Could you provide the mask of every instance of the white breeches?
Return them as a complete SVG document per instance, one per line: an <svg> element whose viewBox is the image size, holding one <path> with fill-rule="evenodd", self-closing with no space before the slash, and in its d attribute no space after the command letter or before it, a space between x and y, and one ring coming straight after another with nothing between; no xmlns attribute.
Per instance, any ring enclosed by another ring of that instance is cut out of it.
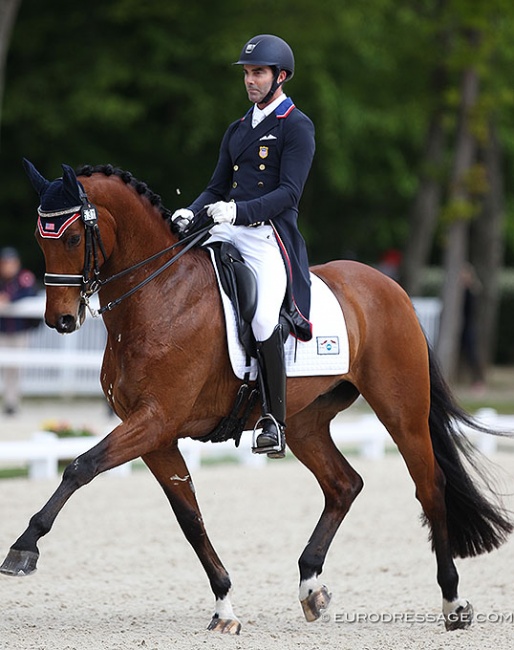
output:
<svg viewBox="0 0 514 650"><path fill-rule="evenodd" d="M266 224L258 227L236 226L225 224L214 225L210 231L211 235L206 244L216 241L230 242L239 250L245 262L254 273L257 281L257 308L251 324L253 333L257 341L265 341L271 336L279 321L280 310L284 299L287 285L287 277L284 262L272 227Z"/></svg>

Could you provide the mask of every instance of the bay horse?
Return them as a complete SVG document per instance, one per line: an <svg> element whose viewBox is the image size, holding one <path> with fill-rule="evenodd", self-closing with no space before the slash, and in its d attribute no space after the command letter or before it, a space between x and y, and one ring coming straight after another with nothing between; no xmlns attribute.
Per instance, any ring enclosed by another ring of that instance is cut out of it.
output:
<svg viewBox="0 0 514 650"><path fill-rule="evenodd" d="M78 172L79 183L72 169L63 164L64 177L50 183L27 162L31 179L43 202L50 187L71 198L71 205L86 205L81 218L72 219L55 239L35 233L45 256L47 276L45 323L63 334L76 330L83 320L88 291L96 282L108 336L101 374L102 389L121 423L98 444L66 466L60 485L11 548L0 570L9 576L27 575L36 570L39 539L49 532L58 513L75 491L103 472L141 457L161 486L186 537L206 571L215 599L214 613L208 629L237 635L241 626L230 601L231 579L207 536L188 469L178 447L180 437L202 438L230 412L241 383L233 373L224 342L225 326L214 270L207 252L199 246L186 250L169 223L169 214L156 194L128 173L109 166L85 167ZM371 267L352 261L333 261L310 269L330 287L342 307L347 324L350 349L350 366L347 375L288 378L287 403L287 442L291 451L315 476L325 497L324 510L299 560L299 595L306 621L318 620L331 597L320 576L331 541L364 483L335 445L328 430L332 419L362 395L391 435L406 463L427 523L437 566L437 580L442 593L444 618L447 630L469 627L472 619L472 605L458 593L458 576L453 558L477 555L500 547L512 530L512 523L495 493L476 483L467 461L475 461L475 451L458 431L459 423L477 424L457 405L441 375L407 294L397 283ZM157 275L161 251L175 245L185 254ZM87 237L92 205L97 209L95 232L102 235L98 246ZM249 416L250 429L259 416L256 405ZM151 275L153 280L135 291Z"/></svg>

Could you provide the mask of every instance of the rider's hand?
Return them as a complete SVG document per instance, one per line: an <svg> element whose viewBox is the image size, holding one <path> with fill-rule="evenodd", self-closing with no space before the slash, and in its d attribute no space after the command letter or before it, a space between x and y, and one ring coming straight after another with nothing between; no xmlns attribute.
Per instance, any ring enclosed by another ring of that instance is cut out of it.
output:
<svg viewBox="0 0 514 650"><path fill-rule="evenodd" d="M194 214L190 209L182 208L177 210L172 214L171 219L176 228L179 233L183 233L190 225L194 218Z"/></svg>
<svg viewBox="0 0 514 650"><path fill-rule="evenodd" d="M235 224L237 208L235 201L225 202L221 201L213 204L209 204L205 206L207 210L207 215L213 219L214 223L219 224L224 223Z"/></svg>

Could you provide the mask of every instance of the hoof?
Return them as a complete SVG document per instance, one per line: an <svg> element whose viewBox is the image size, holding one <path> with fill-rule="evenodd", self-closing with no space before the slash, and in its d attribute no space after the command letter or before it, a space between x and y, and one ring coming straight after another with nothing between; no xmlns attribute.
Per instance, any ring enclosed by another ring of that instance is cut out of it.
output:
<svg viewBox="0 0 514 650"><path fill-rule="evenodd" d="M241 624L239 620L235 619L223 619L216 615L214 615L207 629L211 631L219 632L224 634L239 635L241 628Z"/></svg>
<svg viewBox="0 0 514 650"><path fill-rule="evenodd" d="M447 631L452 631L460 629L466 629L470 627L473 620L473 607L469 602L464 606L460 606L454 611L446 615L445 616L445 626Z"/></svg>
<svg viewBox="0 0 514 650"><path fill-rule="evenodd" d="M0 568L0 573L11 576L17 576L21 577L29 575L35 572L37 568L37 562L39 555L37 552L26 551L14 549L11 549Z"/></svg>
<svg viewBox="0 0 514 650"><path fill-rule="evenodd" d="M308 597L301 601L303 612L307 622L312 622L320 618L322 612L328 608L332 596L324 585L320 589L310 594Z"/></svg>

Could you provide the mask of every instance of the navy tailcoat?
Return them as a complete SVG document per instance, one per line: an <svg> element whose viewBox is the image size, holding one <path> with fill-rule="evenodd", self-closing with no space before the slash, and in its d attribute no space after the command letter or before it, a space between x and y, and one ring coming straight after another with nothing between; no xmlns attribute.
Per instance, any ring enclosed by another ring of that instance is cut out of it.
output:
<svg viewBox="0 0 514 650"><path fill-rule="evenodd" d="M308 261L305 243L297 224L298 206L310 169L315 149L314 127L310 119L296 107L288 97L256 127L252 128L252 109L242 118L229 126L222 140L217 165L206 189L189 207L196 215L205 205L219 201L235 201L237 205L236 225L246 226L265 221L271 224L283 255L289 279L289 298L292 304L291 315L296 326L296 335L303 340L311 339L311 327L309 322L310 302L310 285Z"/></svg>

